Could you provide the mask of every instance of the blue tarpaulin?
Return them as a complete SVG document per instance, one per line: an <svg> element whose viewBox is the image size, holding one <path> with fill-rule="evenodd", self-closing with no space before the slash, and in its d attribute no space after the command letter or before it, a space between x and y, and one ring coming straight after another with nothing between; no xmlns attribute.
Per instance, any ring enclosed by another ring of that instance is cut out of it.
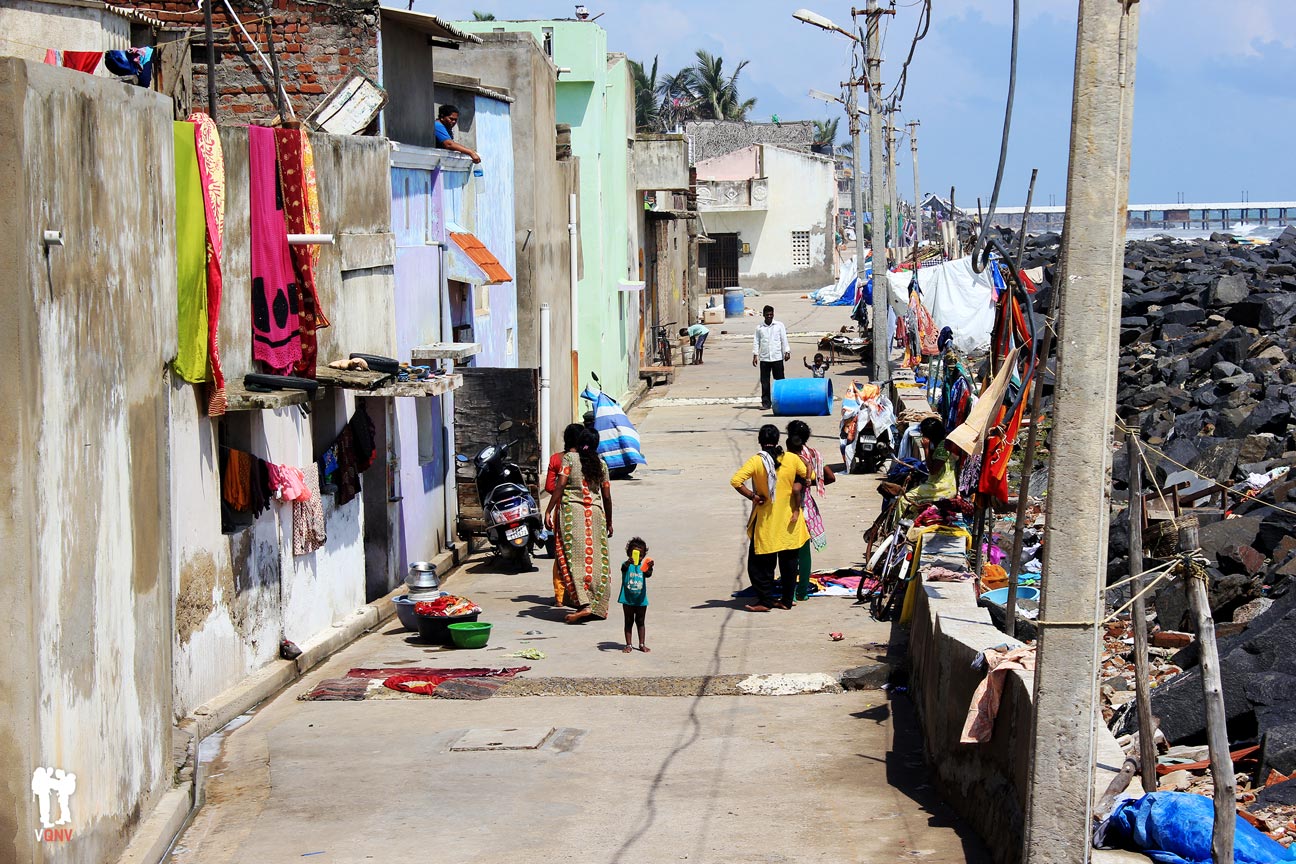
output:
<svg viewBox="0 0 1296 864"><path fill-rule="evenodd" d="M1160 792L1121 802L1116 808L1107 824L1102 843L1106 846L1140 851L1159 864L1212 864L1213 801L1208 797L1189 793ZM1234 864L1278 864L1282 862L1296 862L1296 849L1285 848L1239 817L1236 822L1234 846Z"/></svg>
<svg viewBox="0 0 1296 864"><path fill-rule="evenodd" d="M594 415L594 427L599 436L598 455L610 469L622 469L647 462L640 449L640 441L637 431L616 401L603 392L587 387L582 393L582 398L592 402Z"/></svg>

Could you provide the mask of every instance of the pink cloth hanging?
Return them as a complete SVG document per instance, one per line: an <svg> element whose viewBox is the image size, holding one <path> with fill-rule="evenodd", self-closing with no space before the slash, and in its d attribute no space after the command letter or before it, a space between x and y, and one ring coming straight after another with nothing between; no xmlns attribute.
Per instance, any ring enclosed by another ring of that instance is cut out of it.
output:
<svg viewBox="0 0 1296 864"><path fill-rule="evenodd" d="M274 131L268 127L248 126L249 149L252 300L253 356L276 374L289 374L302 355L298 315L298 291L288 245L285 217L279 183Z"/></svg>

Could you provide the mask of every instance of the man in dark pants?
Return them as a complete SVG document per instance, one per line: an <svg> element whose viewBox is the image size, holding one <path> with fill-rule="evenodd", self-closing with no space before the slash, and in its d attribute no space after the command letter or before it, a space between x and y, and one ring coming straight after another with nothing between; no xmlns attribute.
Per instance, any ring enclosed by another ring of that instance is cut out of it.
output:
<svg viewBox="0 0 1296 864"><path fill-rule="evenodd" d="M772 407L771 388L771 377L775 380L782 380L785 376L784 364L791 356L790 347L785 326L780 322L774 321L774 310L772 306L766 305L763 309L763 323L757 326L753 342L753 366L760 368L761 394L761 407L766 410Z"/></svg>

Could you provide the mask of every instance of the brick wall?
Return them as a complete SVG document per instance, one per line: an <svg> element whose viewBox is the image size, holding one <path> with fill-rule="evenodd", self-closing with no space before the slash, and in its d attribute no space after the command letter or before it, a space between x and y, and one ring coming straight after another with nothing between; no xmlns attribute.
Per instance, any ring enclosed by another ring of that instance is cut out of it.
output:
<svg viewBox="0 0 1296 864"><path fill-rule="evenodd" d="M379 0L271 0L270 19L265 21L261 0L231 0L232 5L263 54L269 59L268 36L273 33L284 90L300 118L304 118L353 68L378 81ZM268 122L276 117L273 78L228 15L221 0L213 0L219 123ZM200 111L207 106L207 64L202 13L196 10L194 0L117 0L118 4L146 10L176 29L192 28L193 104Z"/></svg>

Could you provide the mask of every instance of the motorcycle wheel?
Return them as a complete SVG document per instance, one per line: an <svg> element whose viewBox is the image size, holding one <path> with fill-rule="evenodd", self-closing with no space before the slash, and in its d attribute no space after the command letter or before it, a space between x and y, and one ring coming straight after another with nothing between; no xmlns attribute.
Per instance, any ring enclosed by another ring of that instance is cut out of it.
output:
<svg viewBox="0 0 1296 864"><path fill-rule="evenodd" d="M531 557L529 548L527 546L515 547L510 544L505 544L501 549L500 554L502 559L519 570L528 570L531 566Z"/></svg>

